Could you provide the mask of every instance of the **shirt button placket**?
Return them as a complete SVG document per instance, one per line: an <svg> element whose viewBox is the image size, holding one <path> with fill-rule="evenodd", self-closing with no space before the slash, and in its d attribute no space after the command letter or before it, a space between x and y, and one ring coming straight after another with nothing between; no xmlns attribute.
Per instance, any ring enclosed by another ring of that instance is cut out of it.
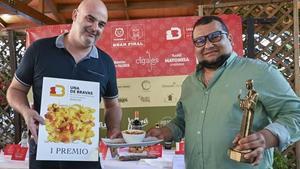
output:
<svg viewBox="0 0 300 169"><path fill-rule="evenodd" d="M203 95L204 95L203 106L206 107L207 107L209 95L209 90L205 89ZM197 152L197 154L201 160L202 164L204 164L204 154L200 152L203 152L204 150L203 151L204 147L203 142L202 143L201 150ZM200 111L201 115L203 115L204 116L206 112L206 109L204 109ZM197 131L198 136L199 135L202 134L204 134L200 132L202 131ZM204 166L200 167L203 168L204 168ZM206 136L201 136L204 137Z"/></svg>
<svg viewBox="0 0 300 169"><path fill-rule="evenodd" d="M77 64L74 64L72 73L73 73L74 76L77 72Z"/></svg>

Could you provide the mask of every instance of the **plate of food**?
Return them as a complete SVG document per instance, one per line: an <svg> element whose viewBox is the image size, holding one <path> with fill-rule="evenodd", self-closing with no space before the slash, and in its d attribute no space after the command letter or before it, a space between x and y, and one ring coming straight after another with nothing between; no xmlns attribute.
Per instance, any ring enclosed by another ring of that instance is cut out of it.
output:
<svg viewBox="0 0 300 169"><path fill-rule="evenodd" d="M102 140L104 143L106 145L110 147L124 147L143 146L148 146L157 144L163 141L162 139L159 139L155 137L145 137L145 131L141 130L124 130L126 131L122 131L122 134L123 138L110 139L108 138L102 138Z"/></svg>

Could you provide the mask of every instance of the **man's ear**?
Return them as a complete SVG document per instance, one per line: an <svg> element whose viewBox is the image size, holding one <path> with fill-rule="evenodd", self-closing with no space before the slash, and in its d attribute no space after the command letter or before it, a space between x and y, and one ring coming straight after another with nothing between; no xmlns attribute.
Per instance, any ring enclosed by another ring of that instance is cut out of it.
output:
<svg viewBox="0 0 300 169"><path fill-rule="evenodd" d="M76 19L78 14L78 9L74 9L72 13L72 17L73 23Z"/></svg>
<svg viewBox="0 0 300 169"><path fill-rule="evenodd" d="M230 41L232 46L234 46L234 42L231 34L229 32L228 37L229 41Z"/></svg>

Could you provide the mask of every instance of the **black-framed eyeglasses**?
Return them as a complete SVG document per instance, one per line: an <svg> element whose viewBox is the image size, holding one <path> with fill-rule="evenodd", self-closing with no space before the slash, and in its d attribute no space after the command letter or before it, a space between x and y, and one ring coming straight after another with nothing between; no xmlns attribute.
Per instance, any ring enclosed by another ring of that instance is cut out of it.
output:
<svg viewBox="0 0 300 169"><path fill-rule="evenodd" d="M213 32L205 36L200 36L194 39L193 40L194 45L197 47L203 47L206 43L207 39L212 43L214 43L219 42L222 38L222 34L226 34L226 35L229 33L221 31L216 31L214 32Z"/></svg>

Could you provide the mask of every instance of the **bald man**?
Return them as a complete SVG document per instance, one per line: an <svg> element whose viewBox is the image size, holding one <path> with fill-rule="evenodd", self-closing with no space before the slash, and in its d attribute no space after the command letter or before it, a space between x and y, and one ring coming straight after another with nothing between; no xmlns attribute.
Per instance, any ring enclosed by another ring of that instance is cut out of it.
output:
<svg viewBox="0 0 300 169"><path fill-rule="evenodd" d="M38 40L33 43L26 51L21 63L18 68L7 92L7 99L10 105L15 111L20 113L24 117L27 127L31 131L30 148L30 169L77 169L81 168L90 169L101 168L100 163L96 162L40 161L36 161L37 124L44 124L44 119L39 114L41 99L43 77L50 77L79 80L88 81L100 82L100 95L105 107L105 121L107 125L107 133L110 138L120 137L120 124L122 113L118 101L118 94L116 78L116 72L114 64L110 56L100 49L95 46L96 41L100 38L108 19L107 9L104 3L99 0L83 0L78 7L72 14L72 25L69 32L55 37ZM31 108L26 96L31 86L33 90L34 106Z"/></svg>

